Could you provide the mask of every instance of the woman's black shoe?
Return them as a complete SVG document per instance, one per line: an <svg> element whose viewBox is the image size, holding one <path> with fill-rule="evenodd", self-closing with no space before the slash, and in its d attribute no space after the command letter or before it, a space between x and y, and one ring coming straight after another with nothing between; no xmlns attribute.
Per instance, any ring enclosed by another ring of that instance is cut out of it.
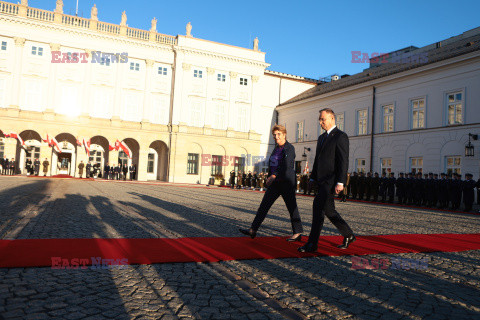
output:
<svg viewBox="0 0 480 320"><path fill-rule="evenodd" d="M239 229L240 232L245 235L250 236L253 240L256 236L256 231L252 231L248 229Z"/></svg>
<svg viewBox="0 0 480 320"><path fill-rule="evenodd" d="M298 236L294 238L289 238L285 240L289 242L293 242L297 241L301 242L302 235L301 234L299 235Z"/></svg>

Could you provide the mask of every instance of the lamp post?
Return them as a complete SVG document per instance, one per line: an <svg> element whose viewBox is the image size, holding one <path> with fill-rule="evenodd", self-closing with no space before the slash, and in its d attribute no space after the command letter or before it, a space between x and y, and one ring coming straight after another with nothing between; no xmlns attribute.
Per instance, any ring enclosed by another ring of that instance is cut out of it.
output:
<svg viewBox="0 0 480 320"><path fill-rule="evenodd" d="M470 133L468 134L469 138L468 143L465 147L465 157L474 157L474 147L471 143L471 139L475 141L478 140L478 135L476 134L472 134Z"/></svg>
<svg viewBox="0 0 480 320"><path fill-rule="evenodd" d="M302 156L304 159L305 161L307 158L306 151L310 152L311 149L307 147L304 147L304 152Z"/></svg>

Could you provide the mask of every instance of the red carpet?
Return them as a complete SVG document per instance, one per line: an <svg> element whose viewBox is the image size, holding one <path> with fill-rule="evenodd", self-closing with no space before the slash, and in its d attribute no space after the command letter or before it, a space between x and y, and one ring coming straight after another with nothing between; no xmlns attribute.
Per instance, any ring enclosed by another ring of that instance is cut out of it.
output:
<svg viewBox="0 0 480 320"><path fill-rule="evenodd" d="M141 264L187 262L212 262L226 260L263 259L318 256L363 255L369 254L388 253L431 252L439 251L450 252L480 249L480 234L403 234L393 235L358 236L356 241L346 250L337 249L336 245L342 242L342 236L322 236L319 243L319 252L315 254L304 254L297 252L296 248L302 244L286 242L284 237L259 237L253 240L247 237L233 237L187 238L169 239L165 238L139 239L45 239L0 240L0 267L29 267L52 266L52 257L60 257L64 259L87 259L91 262L91 257L101 257L105 259L128 259L128 264Z"/></svg>

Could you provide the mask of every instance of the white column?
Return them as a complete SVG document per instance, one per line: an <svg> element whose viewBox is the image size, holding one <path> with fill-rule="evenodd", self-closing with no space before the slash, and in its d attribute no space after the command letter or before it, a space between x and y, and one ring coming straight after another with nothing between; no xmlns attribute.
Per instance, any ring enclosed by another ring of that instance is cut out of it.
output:
<svg viewBox="0 0 480 320"><path fill-rule="evenodd" d="M207 67L206 91L205 109L204 120L204 126L209 125L209 126L213 126L213 121L214 121L212 116L213 114L213 100L212 98L214 94L213 95L214 83L214 78L215 69Z"/></svg>
<svg viewBox="0 0 480 320"><path fill-rule="evenodd" d="M258 113L252 111L257 110L259 110L259 104L257 100L259 87L257 84L259 80L259 76L252 76L251 78L252 82L251 87L250 108L249 117L249 132L254 131L252 127L254 113L256 116Z"/></svg>
<svg viewBox="0 0 480 320"><path fill-rule="evenodd" d="M230 79L229 100L229 104L228 111L229 115L228 117L227 130L235 130L235 125L236 121L235 116L235 99L237 95L237 91L236 88L238 88L237 81L237 75L239 75L235 72L231 72L229 73Z"/></svg>
<svg viewBox="0 0 480 320"><path fill-rule="evenodd" d="M10 108L19 109L20 101L20 85L22 69L23 52L24 46L26 39L24 38L14 37L15 47L13 75L13 79L11 101Z"/></svg>
<svg viewBox="0 0 480 320"><path fill-rule="evenodd" d="M126 64L122 63L118 63L117 66L115 81L115 82L114 105L113 110L112 120L120 120L120 116L122 108L122 103L123 101L121 96L122 92L122 88L124 73L126 66Z"/></svg>
<svg viewBox="0 0 480 320"><path fill-rule="evenodd" d="M50 63L49 71L48 84L48 92L46 112L54 112L55 106L55 102L56 88L58 68L58 63ZM54 43L50 43L50 47L51 51L60 51L61 47L59 44Z"/></svg>
<svg viewBox="0 0 480 320"><path fill-rule="evenodd" d="M151 111L150 109L152 97L151 92L152 75L153 71L154 60L146 59L146 72L145 79L143 109L141 122L150 122L151 118Z"/></svg>
<svg viewBox="0 0 480 320"><path fill-rule="evenodd" d="M173 91L169 94L174 96L173 102L173 106L172 124L178 124L181 118L183 101L183 91L187 91L183 88L187 85L184 82L184 73L186 67L190 68L191 66L183 63L184 57L183 51L176 49L176 55L175 64L172 69L172 77L174 80L174 84Z"/></svg>
<svg viewBox="0 0 480 320"><path fill-rule="evenodd" d="M83 101L83 105L81 107L81 116L89 116L90 114L90 107L92 104L92 98L91 81L92 65L91 61L92 51L94 50L86 49L84 51L89 56L85 58L89 61L86 64L86 69L85 71L82 92L83 90L83 97L85 97L86 98L81 101ZM83 60L82 57L81 60Z"/></svg>

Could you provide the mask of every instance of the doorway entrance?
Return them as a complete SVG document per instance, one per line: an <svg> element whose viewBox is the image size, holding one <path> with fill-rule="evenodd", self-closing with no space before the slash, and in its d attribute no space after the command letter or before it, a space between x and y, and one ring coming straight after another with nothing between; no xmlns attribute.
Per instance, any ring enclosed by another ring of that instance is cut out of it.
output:
<svg viewBox="0 0 480 320"><path fill-rule="evenodd" d="M71 161L72 154L70 153L60 153L58 156L58 163L57 161L58 173L61 174L66 174L68 175L70 171Z"/></svg>

